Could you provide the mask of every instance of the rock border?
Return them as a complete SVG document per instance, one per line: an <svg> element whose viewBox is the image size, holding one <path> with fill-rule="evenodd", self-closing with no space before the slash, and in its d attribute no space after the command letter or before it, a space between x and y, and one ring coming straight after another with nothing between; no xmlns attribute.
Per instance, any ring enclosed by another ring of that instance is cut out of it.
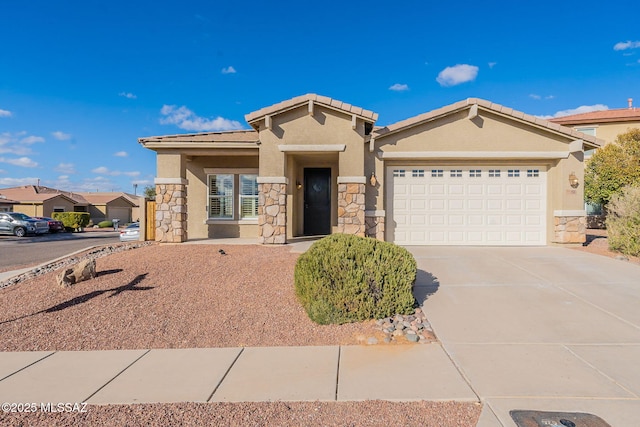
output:
<svg viewBox="0 0 640 427"><path fill-rule="evenodd" d="M384 342L389 343L403 337L410 342L432 342L436 339L435 334L422 308L418 307L412 315L401 315L397 314L383 319L376 320L376 324L385 335ZM372 338L368 338L368 344L376 344L378 339Z"/></svg>

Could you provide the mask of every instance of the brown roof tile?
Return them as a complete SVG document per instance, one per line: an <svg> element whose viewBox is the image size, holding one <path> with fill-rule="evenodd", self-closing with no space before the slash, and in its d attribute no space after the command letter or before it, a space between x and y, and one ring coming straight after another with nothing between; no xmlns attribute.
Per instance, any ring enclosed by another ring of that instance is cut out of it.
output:
<svg viewBox="0 0 640 427"><path fill-rule="evenodd" d="M252 129L250 130L245 130L221 132L208 132L188 134L143 137L138 139L139 143L156 142L221 142L256 143L258 140L258 133Z"/></svg>
<svg viewBox="0 0 640 427"><path fill-rule="evenodd" d="M592 124L610 122L640 121L640 109L636 107L634 108L604 110L566 116L550 119L551 122L557 123L563 125L588 124Z"/></svg>

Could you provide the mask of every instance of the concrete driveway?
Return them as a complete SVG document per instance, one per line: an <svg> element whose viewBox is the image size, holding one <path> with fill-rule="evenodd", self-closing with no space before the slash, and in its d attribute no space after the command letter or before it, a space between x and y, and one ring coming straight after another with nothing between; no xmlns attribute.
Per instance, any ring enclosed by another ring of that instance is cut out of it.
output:
<svg viewBox="0 0 640 427"><path fill-rule="evenodd" d="M485 405L479 426L515 426L508 412L515 409L593 413L614 426L636 426L640 415L640 267L626 262L560 247L511 248L449 247L408 247L418 261L417 295L426 299L424 306L430 322L448 354Z"/></svg>

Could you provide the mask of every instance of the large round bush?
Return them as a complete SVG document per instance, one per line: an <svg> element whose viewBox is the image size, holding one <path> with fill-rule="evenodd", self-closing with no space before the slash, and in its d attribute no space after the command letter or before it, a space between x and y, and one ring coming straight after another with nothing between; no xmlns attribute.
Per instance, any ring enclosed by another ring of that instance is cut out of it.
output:
<svg viewBox="0 0 640 427"><path fill-rule="evenodd" d="M295 285L296 295L311 319L320 324L338 324L386 317L395 314L409 314L413 309L415 300L412 291L417 269L415 259L406 249L393 244L373 239L343 234L334 234L315 242L310 249L299 257L295 269Z"/></svg>

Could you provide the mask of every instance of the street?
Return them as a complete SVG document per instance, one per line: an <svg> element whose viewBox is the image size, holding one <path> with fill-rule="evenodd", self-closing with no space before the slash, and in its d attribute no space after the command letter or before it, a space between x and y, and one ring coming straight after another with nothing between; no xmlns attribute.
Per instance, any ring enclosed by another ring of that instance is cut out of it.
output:
<svg viewBox="0 0 640 427"><path fill-rule="evenodd" d="M13 266L18 267L42 263L61 257L73 252L94 246L115 243L119 241L119 234L114 231L101 231L97 232L93 232L48 234L19 238L7 235L0 235L0 270L5 270Z"/></svg>

